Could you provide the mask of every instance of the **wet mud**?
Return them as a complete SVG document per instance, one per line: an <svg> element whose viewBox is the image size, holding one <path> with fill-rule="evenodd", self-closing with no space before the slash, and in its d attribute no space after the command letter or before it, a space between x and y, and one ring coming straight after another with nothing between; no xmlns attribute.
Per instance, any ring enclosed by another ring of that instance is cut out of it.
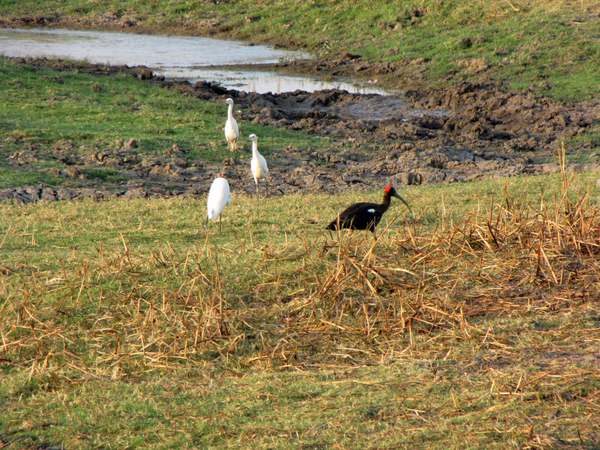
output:
<svg viewBox="0 0 600 450"><path fill-rule="evenodd" d="M306 133L330 139L330 147L324 150L300 149L293 146L268 150L270 195L283 195L298 192L328 192L374 189L390 184L401 190L403 186L436 183L448 183L558 172L557 152L567 140L569 153L591 162L570 165L569 169L576 171L599 169L597 143L584 136L600 122L600 103L567 104L540 94L536 87L523 92L511 91L495 81L465 82L447 89L425 90L409 88L396 96L364 95L332 90L309 93L300 91L278 94L258 94L226 89L216 84L205 82L168 81L141 67L118 67L42 59L21 59L22 64L50 66L58 70L78 70L99 76L111 76L125 71L146 82L202 100L221 102L230 97L235 100L238 123L252 123ZM66 178L79 178L85 167L110 165L112 169L125 174L129 181L123 186L100 189L91 182L83 188L58 190L46 187L0 190L0 200L14 199L21 202L81 198L107 199L117 196L136 197L203 196L216 176L225 176L236 193L255 194L255 186L249 170L250 146L217 164L191 160L177 145L152 158L137 153L135 143L116 142L112 147L90 155L79 155L66 148L59 150L69 162L71 173L59 173ZM316 71L329 77L360 72L370 74L384 70L384 64L369 65L347 56L339 60L318 60L270 67L274 70ZM26 164L28 159L38 157L33 149L15 155L3 164Z"/></svg>

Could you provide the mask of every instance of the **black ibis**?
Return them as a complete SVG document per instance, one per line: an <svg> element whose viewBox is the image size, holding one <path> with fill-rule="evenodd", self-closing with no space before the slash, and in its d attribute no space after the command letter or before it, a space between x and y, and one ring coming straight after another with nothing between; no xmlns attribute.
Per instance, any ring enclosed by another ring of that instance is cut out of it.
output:
<svg viewBox="0 0 600 450"><path fill-rule="evenodd" d="M392 196L401 200L408 208L412 212L411 208L408 204L396 191L391 185L384 188L383 202L380 204L364 202L353 204L337 216L339 217L331 222L326 229L331 230L336 230L342 228L356 229L363 230L368 230L375 233L375 227L380 221L383 215L389 208Z"/></svg>

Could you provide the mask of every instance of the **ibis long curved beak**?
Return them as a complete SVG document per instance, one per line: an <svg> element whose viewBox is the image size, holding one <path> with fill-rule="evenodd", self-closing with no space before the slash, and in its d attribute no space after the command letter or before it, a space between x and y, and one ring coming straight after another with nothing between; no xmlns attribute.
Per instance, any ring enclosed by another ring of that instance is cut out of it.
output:
<svg viewBox="0 0 600 450"><path fill-rule="evenodd" d="M408 208L411 213L412 214L413 214L412 210L407 202L396 192L394 192L393 196L397 198L403 202Z"/></svg>

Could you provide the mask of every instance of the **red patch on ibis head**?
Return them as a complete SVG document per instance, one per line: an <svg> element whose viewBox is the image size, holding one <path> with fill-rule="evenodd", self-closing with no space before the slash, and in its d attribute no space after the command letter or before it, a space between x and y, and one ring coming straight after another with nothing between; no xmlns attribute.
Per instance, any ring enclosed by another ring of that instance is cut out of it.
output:
<svg viewBox="0 0 600 450"><path fill-rule="evenodd" d="M386 194L390 192L390 191L394 188L390 186L386 186L384 190L384 194L385 192Z"/></svg>

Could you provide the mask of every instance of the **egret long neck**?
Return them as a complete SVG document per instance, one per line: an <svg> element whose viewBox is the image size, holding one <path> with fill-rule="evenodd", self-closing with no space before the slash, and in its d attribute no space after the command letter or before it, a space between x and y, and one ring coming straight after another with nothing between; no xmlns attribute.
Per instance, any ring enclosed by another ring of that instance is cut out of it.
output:
<svg viewBox="0 0 600 450"><path fill-rule="evenodd" d="M257 141L252 141L252 152L254 157L257 157L258 153L257 146Z"/></svg>
<svg viewBox="0 0 600 450"><path fill-rule="evenodd" d="M229 104L228 109L228 118L231 119L233 118L233 113L232 115L233 109L233 104Z"/></svg>

